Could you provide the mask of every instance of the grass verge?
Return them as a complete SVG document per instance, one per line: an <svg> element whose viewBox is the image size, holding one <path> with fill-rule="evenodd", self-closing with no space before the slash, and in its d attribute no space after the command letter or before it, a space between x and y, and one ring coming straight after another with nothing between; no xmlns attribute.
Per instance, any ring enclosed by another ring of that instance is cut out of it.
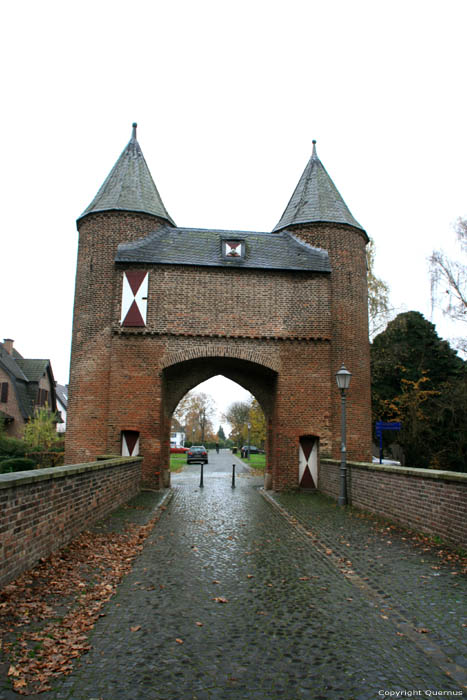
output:
<svg viewBox="0 0 467 700"><path fill-rule="evenodd" d="M179 472L183 469L186 464L186 454L178 453L170 453L170 472Z"/></svg>
<svg viewBox="0 0 467 700"><path fill-rule="evenodd" d="M249 460L245 458L241 458L244 463L248 465L254 470L259 472L264 473L266 465L266 454L251 454Z"/></svg>

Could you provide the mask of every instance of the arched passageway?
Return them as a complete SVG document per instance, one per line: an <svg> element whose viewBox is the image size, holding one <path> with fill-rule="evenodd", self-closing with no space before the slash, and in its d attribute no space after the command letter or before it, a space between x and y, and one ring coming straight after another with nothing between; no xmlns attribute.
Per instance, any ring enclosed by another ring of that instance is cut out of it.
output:
<svg viewBox="0 0 467 700"><path fill-rule="evenodd" d="M277 372L266 366L250 361L233 357L226 357L206 356L174 363L165 368L162 374L162 406L163 414L161 422L162 432L161 459L164 464L165 485L168 485L170 473L168 469L170 440L170 429L173 412L184 395L199 384L217 375L222 375L235 382L247 390L256 398L264 413L267 425L266 450L267 459L266 470L266 479L267 485L271 485L274 463L274 437L277 433L275 426L275 405L277 385Z"/></svg>

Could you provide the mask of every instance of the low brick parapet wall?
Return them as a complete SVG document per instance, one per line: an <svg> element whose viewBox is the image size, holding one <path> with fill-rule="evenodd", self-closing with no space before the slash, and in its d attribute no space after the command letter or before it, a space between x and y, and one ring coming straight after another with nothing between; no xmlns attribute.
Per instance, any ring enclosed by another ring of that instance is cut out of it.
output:
<svg viewBox="0 0 467 700"><path fill-rule="evenodd" d="M125 457L96 462L5 474L0 475L0 588L17 577L22 571L33 566L42 558L69 542L80 532L140 491L142 457Z"/></svg>
<svg viewBox="0 0 467 700"><path fill-rule="evenodd" d="M390 519L412 529L432 535L437 535L447 542L467 549L467 474L454 472L385 465L349 462L347 473L348 500L351 505ZM340 462L332 459L321 459L318 486L320 491L337 499L339 494L340 480Z"/></svg>

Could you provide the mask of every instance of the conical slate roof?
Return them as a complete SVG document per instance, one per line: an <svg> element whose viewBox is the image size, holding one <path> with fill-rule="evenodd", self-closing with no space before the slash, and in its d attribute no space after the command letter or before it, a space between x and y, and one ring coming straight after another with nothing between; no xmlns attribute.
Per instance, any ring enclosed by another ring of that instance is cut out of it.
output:
<svg viewBox="0 0 467 700"><path fill-rule="evenodd" d="M131 139L122 153L92 202L85 210L78 220L92 213L114 210L141 212L157 216L175 225L173 221L165 208L151 175L136 137L136 123L134 123Z"/></svg>
<svg viewBox="0 0 467 700"><path fill-rule="evenodd" d="M362 226L355 220L317 155L316 150L316 141L313 141L313 148L312 155L286 208L279 222L272 231L276 232L293 224L304 224L316 222L326 222L347 224L360 229L364 230Z"/></svg>

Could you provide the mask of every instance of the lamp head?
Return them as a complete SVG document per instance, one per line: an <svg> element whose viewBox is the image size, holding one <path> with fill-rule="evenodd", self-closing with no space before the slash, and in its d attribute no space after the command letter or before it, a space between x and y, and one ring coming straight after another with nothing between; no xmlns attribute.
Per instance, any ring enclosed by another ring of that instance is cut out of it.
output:
<svg viewBox="0 0 467 700"><path fill-rule="evenodd" d="M341 391L346 391L349 387L352 374L345 367L343 363L342 366L336 374L336 379L338 387Z"/></svg>

